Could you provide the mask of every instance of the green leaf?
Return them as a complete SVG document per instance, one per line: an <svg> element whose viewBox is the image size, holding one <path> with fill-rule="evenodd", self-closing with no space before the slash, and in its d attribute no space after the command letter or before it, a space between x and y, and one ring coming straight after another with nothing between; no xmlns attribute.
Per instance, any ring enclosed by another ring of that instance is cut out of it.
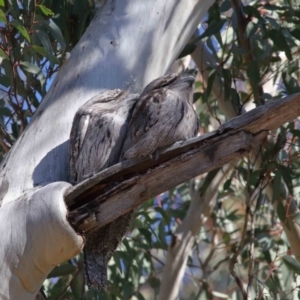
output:
<svg viewBox="0 0 300 300"><path fill-rule="evenodd" d="M33 45L31 46L34 51L42 56L46 56L47 54L47 52L45 48L35 45Z"/></svg>
<svg viewBox="0 0 300 300"><path fill-rule="evenodd" d="M193 94L193 103L194 103L199 99L201 99L199 98L203 95L201 94L203 93L197 92Z"/></svg>
<svg viewBox="0 0 300 300"><path fill-rule="evenodd" d="M45 15L48 16L54 15L54 14L50 9L43 5L38 5L38 6Z"/></svg>
<svg viewBox="0 0 300 300"><path fill-rule="evenodd" d="M267 279L265 283L268 287L269 291L276 292L278 292L280 288L279 289L280 285L278 281L277 276L274 276L272 273L271 276L268 278Z"/></svg>
<svg viewBox="0 0 300 300"><path fill-rule="evenodd" d="M5 86L6 87L8 87L12 85L12 67L10 63L11 62L7 60L3 60L1 66L3 69L5 74L1 74L3 72L0 72L0 80L1 84Z"/></svg>
<svg viewBox="0 0 300 300"><path fill-rule="evenodd" d="M48 278L50 278L62 276L72 274L78 268L73 265L69 264L62 264L64 265L57 266L51 271L47 277Z"/></svg>
<svg viewBox="0 0 300 300"><path fill-rule="evenodd" d="M272 186L273 192L272 201L273 203L279 199L281 199L282 194L281 191L281 173L277 170L273 179L273 183Z"/></svg>
<svg viewBox="0 0 300 300"><path fill-rule="evenodd" d="M280 26L274 18L268 17L266 15L265 19L268 20L268 21L274 29L279 30L280 30Z"/></svg>
<svg viewBox="0 0 300 300"><path fill-rule="evenodd" d="M20 65L24 67L23 68L24 70L30 73L37 74L41 73L42 72L40 68L36 65L32 64L28 62L21 61L20 64Z"/></svg>
<svg viewBox="0 0 300 300"><path fill-rule="evenodd" d="M234 222L243 218L244 217L240 214L238 214L238 210L237 209L233 211L226 215L226 219L231 221Z"/></svg>
<svg viewBox="0 0 300 300"><path fill-rule="evenodd" d="M150 231L149 231L145 228L138 228L139 232L144 236L148 244L151 245L152 241L152 237L151 239L152 236Z"/></svg>
<svg viewBox="0 0 300 300"><path fill-rule="evenodd" d="M4 12L0 9L0 22L2 22L6 24L7 22L6 16Z"/></svg>
<svg viewBox="0 0 300 300"><path fill-rule="evenodd" d="M0 6L3 7L4 7L4 0L0 0Z"/></svg>
<svg viewBox="0 0 300 300"><path fill-rule="evenodd" d="M230 186L231 186L232 178L230 178L227 180L226 181L223 186L223 189L224 191L229 190Z"/></svg>
<svg viewBox="0 0 300 300"><path fill-rule="evenodd" d="M291 170L289 170L286 166L280 165L278 167L279 171L280 169L281 175L288 188L289 194L292 195L293 195L293 187L291 174Z"/></svg>
<svg viewBox="0 0 300 300"><path fill-rule="evenodd" d="M0 107L0 115L5 116L11 116L12 114L12 113L8 107Z"/></svg>
<svg viewBox="0 0 300 300"><path fill-rule="evenodd" d="M279 218L281 221L282 222L284 223L286 219L286 209L284 205L283 205L281 201L279 201L277 205L277 214Z"/></svg>
<svg viewBox="0 0 300 300"><path fill-rule="evenodd" d="M204 98L203 96L203 101L206 102L208 101L209 95L211 95L211 92L214 80L215 80L216 73L216 69L214 69L210 71L207 82L207 87L205 93L203 94Z"/></svg>
<svg viewBox="0 0 300 300"><path fill-rule="evenodd" d="M257 186L261 175L261 171L259 170L254 170L256 171L252 171L250 175L249 185L250 184L254 186Z"/></svg>
<svg viewBox="0 0 300 300"><path fill-rule="evenodd" d="M272 63L277 62L281 61L281 58L278 56L273 56L270 58L270 62L274 62Z"/></svg>
<svg viewBox="0 0 300 300"><path fill-rule="evenodd" d="M47 23L49 29L50 29L53 36L58 42L59 43L61 47L61 51L64 52L66 47L65 41L60 29L59 28L54 22L50 19Z"/></svg>
<svg viewBox="0 0 300 300"><path fill-rule="evenodd" d="M280 51L284 51L286 55L289 60L292 60L292 56L290 47L288 45L285 37L282 32L278 30L273 29L269 31L267 35L270 39L271 38L274 43L274 44Z"/></svg>
<svg viewBox="0 0 300 300"><path fill-rule="evenodd" d="M237 89L231 88L230 90L231 102L233 106L235 111L238 112L240 112L241 108L240 99L240 97L236 90Z"/></svg>
<svg viewBox="0 0 300 300"><path fill-rule="evenodd" d="M161 214L161 215L166 223L167 225L170 221L170 217L166 214L166 211L162 208L158 206L156 208L155 206L155 211L156 211Z"/></svg>
<svg viewBox="0 0 300 300"><path fill-rule="evenodd" d="M195 44L190 43L188 44L187 44L179 55L177 59L184 57L193 53L197 47Z"/></svg>
<svg viewBox="0 0 300 300"><path fill-rule="evenodd" d="M228 69L222 69L222 77L223 81L224 95L225 101L228 101L230 99L231 85L232 83L231 74Z"/></svg>
<svg viewBox="0 0 300 300"><path fill-rule="evenodd" d="M299 138L300 138L300 130L293 129L289 131L295 136Z"/></svg>
<svg viewBox="0 0 300 300"><path fill-rule="evenodd" d="M9 24L17 29L23 37L25 37L28 42L30 42L30 37L27 31L23 25L17 20L13 20L13 21L9 23Z"/></svg>
<svg viewBox="0 0 300 300"><path fill-rule="evenodd" d="M36 32L35 33L41 42L46 52L46 55L45 55L49 60L52 66L55 64L59 64L59 61L57 57L53 55L53 51L51 43L48 35L42 30L36 30ZM33 47L35 51L43 53L41 52L44 50L40 49L43 47L38 48L36 48L40 46Z"/></svg>
<svg viewBox="0 0 300 300"><path fill-rule="evenodd" d="M224 2L223 0L220 6L220 12L225 12L231 9L231 2L229 0L225 0Z"/></svg>
<svg viewBox="0 0 300 300"><path fill-rule="evenodd" d="M5 52L4 50L0 48L0 57L4 58L5 59L9 59L9 57Z"/></svg>
<svg viewBox="0 0 300 300"><path fill-rule="evenodd" d="M202 183L200 188L199 189L199 193L201 197L203 196L213 181L215 177L218 173L220 170L220 168L217 168L217 169L210 171L207 175Z"/></svg>
<svg viewBox="0 0 300 300"><path fill-rule="evenodd" d="M293 30L289 33L293 36L293 37L300 41L300 29L297 28Z"/></svg>
<svg viewBox="0 0 300 300"><path fill-rule="evenodd" d="M192 42L194 43L206 37L209 37L218 33L220 33L220 32L224 25L227 21L225 20L218 20L220 21L216 21L209 25L203 34L201 35L194 41Z"/></svg>
<svg viewBox="0 0 300 300"><path fill-rule="evenodd" d="M246 27L245 34L245 38L249 38L257 29L256 24L252 23L254 22L249 22Z"/></svg>
<svg viewBox="0 0 300 300"><path fill-rule="evenodd" d="M258 19L262 18L261 17L261 13L258 9L251 5L245 5L247 6L243 6L243 10L246 15L254 17Z"/></svg>
<svg viewBox="0 0 300 300"><path fill-rule="evenodd" d="M260 83L260 74L258 65L256 61L252 61L251 64L248 65L247 71L247 75L250 81L252 89L255 91L259 89L258 88Z"/></svg>
<svg viewBox="0 0 300 300"><path fill-rule="evenodd" d="M114 261L121 274L123 273L122 263L121 262L121 256L119 252L120 251L115 251L113 255Z"/></svg>
<svg viewBox="0 0 300 300"><path fill-rule="evenodd" d="M51 44L51 43L48 36L44 31L40 30L36 30L36 34L44 47L48 54L49 55L54 55L52 54L53 50Z"/></svg>
<svg viewBox="0 0 300 300"><path fill-rule="evenodd" d="M296 260L296 259L291 256L283 256L282 259L285 264L289 269L293 270L296 274L300 275L300 262Z"/></svg>
<svg viewBox="0 0 300 300"><path fill-rule="evenodd" d="M70 286L71 286L72 294L74 298L74 300L81 300L84 290L84 277L82 269L78 274L77 273L75 278L73 278L73 279Z"/></svg>

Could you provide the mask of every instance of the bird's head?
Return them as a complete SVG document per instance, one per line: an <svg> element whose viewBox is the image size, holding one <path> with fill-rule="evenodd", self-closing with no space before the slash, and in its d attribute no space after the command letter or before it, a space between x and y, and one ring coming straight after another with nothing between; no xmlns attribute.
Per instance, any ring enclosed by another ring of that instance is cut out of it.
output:
<svg viewBox="0 0 300 300"><path fill-rule="evenodd" d="M196 76L198 72L196 69L186 69L186 70L178 74L174 73L169 74L158 78L154 80L145 87L141 95L141 97L157 89L165 88L170 89L182 90L191 89L195 80Z"/></svg>
<svg viewBox="0 0 300 300"><path fill-rule="evenodd" d="M178 74L177 79L175 80L171 83L169 88L179 90L184 90L188 89L189 90L192 88L196 78L196 76L198 72L196 69L186 69L186 70Z"/></svg>

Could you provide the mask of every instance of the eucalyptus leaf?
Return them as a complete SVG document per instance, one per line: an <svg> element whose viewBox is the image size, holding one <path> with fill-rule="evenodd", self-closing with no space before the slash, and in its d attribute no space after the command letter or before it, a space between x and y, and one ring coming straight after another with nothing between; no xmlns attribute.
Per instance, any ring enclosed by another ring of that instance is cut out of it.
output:
<svg viewBox="0 0 300 300"><path fill-rule="evenodd" d="M31 46L34 51L42 56L46 56L47 54L47 52L45 48L35 45L31 45Z"/></svg>
<svg viewBox="0 0 300 300"><path fill-rule="evenodd" d="M36 74L40 74L42 72L40 68L36 65L28 62L22 61L21 60L20 64L23 68L26 71L30 73Z"/></svg>
<svg viewBox="0 0 300 300"><path fill-rule="evenodd" d="M285 255L285 256L282 257L283 262L291 269L297 274L300 275L300 262L295 259L294 257Z"/></svg>
<svg viewBox="0 0 300 300"><path fill-rule="evenodd" d="M4 50L0 48L0 57L5 58L3 59L8 59L9 61L9 56L6 54Z"/></svg>
<svg viewBox="0 0 300 300"><path fill-rule="evenodd" d="M23 25L17 20L13 20L12 22L9 22L9 24L17 29L23 37L25 37L28 42L30 42L30 37L27 31Z"/></svg>
<svg viewBox="0 0 300 300"><path fill-rule="evenodd" d="M51 271L47 277L48 278L56 277L61 276L68 275L74 273L77 269L78 268L73 265L69 264L61 264L63 265L57 266Z"/></svg>
<svg viewBox="0 0 300 300"><path fill-rule="evenodd" d="M44 15L49 16L51 16L55 14L48 8L44 5L40 4L42 5L39 5L39 7L44 14Z"/></svg>
<svg viewBox="0 0 300 300"><path fill-rule="evenodd" d="M6 24L7 22L6 16L3 10L1 8L0 10L0 22L2 22ZM0 2L0 5L1 6L4 6L2 5L1 4Z"/></svg>
<svg viewBox="0 0 300 300"><path fill-rule="evenodd" d="M189 43L189 45L188 43L179 55L177 59L184 57L193 53L197 47L195 44Z"/></svg>
<svg viewBox="0 0 300 300"><path fill-rule="evenodd" d="M72 281L70 286L71 286L72 295L74 298L74 300L81 300L82 298L83 293L85 289L85 283L83 271L82 269L81 271L76 273Z"/></svg>
<svg viewBox="0 0 300 300"><path fill-rule="evenodd" d="M281 222L285 223L286 219L286 209L284 205L283 205L281 201L279 201L277 205L277 214Z"/></svg>
<svg viewBox="0 0 300 300"><path fill-rule="evenodd" d="M218 20L209 25L203 34L202 34L194 41L192 42L194 43L204 38L212 36L220 32L223 27L226 23L228 21L224 20Z"/></svg>
<svg viewBox="0 0 300 300"><path fill-rule="evenodd" d="M273 41L275 45L279 50L284 51L286 55L289 60L292 60L292 57L291 50L288 44L287 43L286 39L282 32L279 30L271 29L273 30L268 31L268 37L270 37Z"/></svg>

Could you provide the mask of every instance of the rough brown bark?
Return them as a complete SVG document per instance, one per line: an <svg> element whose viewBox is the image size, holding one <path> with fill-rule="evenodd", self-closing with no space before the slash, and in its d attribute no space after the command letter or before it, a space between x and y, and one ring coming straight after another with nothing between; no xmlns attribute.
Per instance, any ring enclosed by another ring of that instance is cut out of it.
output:
<svg viewBox="0 0 300 300"><path fill-rule="evenodd" d="M192 139L179 145L175 145L162 153L157 160L149 159L144 160L138 159L129 160L116 165L104 171L68 190L65 196L66 202L70 210L69 215L69 220L76 230L80 232L89 232L101 227L137 206L148 199L189 179L219 167L235 159L240 158L250 153L254 146L261 142L270 130L275 129L300 115L300 93L285 98L270 102L243 115L235 118L223 125L218 130L204 136Z"/></svg>

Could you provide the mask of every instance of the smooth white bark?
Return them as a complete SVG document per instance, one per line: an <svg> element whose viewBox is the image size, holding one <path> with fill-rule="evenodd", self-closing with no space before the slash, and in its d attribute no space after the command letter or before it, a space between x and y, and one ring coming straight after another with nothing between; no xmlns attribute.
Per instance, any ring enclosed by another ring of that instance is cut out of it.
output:
<svg viewBox="0 0 300 300"><path fill-rule="evenodd" d="M45 279L51 270L57 265L75 256L82 250L83 244L83 238L75 232L66 219L67 211L63 195L70 186L70 184L63 182L51 183L45 187L35 190L29 192L20 198L1 207L0 212L1 225L0 228L1 244L0 251L1 262L0 283L0 298L3 300L7 299L14 300L21 300L33 299Z"/></svg>

